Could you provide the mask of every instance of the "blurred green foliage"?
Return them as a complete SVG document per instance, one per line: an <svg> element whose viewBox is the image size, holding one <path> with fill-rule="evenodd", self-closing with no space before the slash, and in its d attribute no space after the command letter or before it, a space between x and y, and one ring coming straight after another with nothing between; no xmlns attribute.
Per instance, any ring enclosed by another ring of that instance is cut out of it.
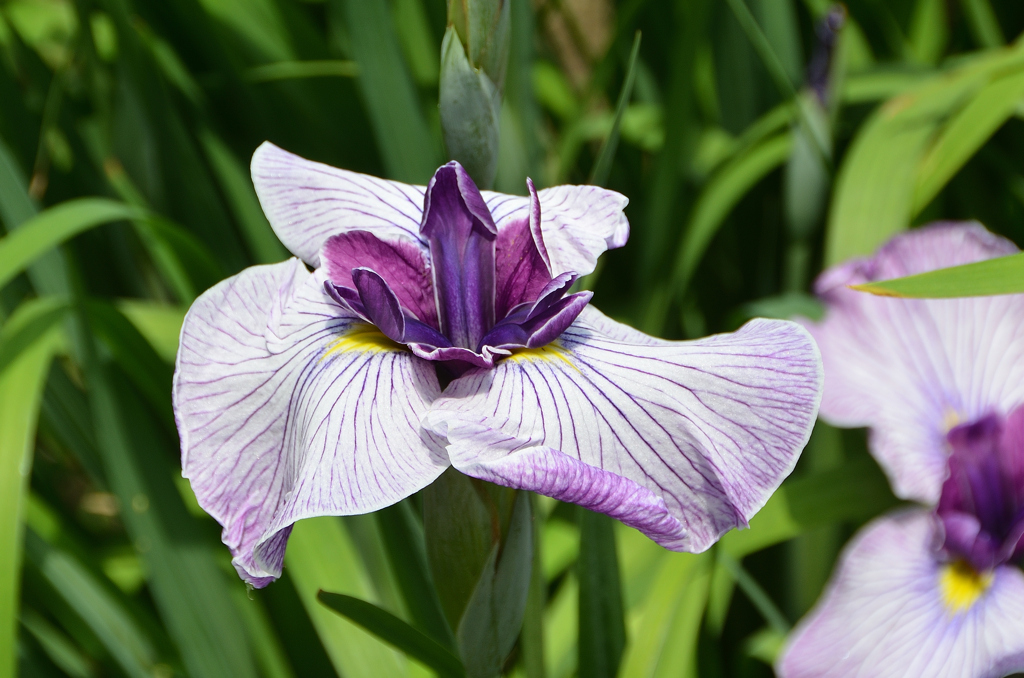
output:
<svg viewBox="0 0 1024 678"><path fill-rule="evenodd" d="M292 533L284 577L265 590L248 591L232 570L216 524L202 512L182 478L169 394L178 329L188 304L209 285L248 266L287 257L262 214L246 170L250 153L264 139L317 161L405 181L425 182L445 157L437 104L440 50L447 12L440 0L0 0L0 675L45 676L425 676L432 672L316 601L320 588L372 602L394 616L366 618L416 628L428 648L453 647L432 621L440 618L422 548L422 504L417 497L379 516L304 521ZM1024 243L1024 21L1024 5L1014 0L850 0L843 14L824 0L510 0L511 36L495 188L523 194L527 175L540 186L598 178L630 198L631 241L584 281L603 311L652 333L676 339L732 329L754 315L812 317L820 311L806 290L820 267L869 252L895 232L934 219L977 219L993 230ZM818 426L796 473L750 523L704 555L670 554L635 532L541 497L534 500L535 560L524 629L504 668L511 676L569 678L586 654L589 672L604 676L764 676L788 629L820 593L840 544L857 526L895 503L883 475L866 453L863 434ZM616 114L636 30L643 34L631 91ZM830 12L844 27L836 33L815 31ZM601 149L611 147L611 162L595 168ZM622 597L598 594L619 582Z"/></svg>

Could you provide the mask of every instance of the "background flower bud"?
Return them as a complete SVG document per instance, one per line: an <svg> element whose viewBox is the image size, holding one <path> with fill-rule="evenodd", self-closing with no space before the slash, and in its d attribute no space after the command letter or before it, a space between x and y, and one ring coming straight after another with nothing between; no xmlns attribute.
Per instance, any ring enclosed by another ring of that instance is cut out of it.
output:
<svg viewBox="0 0 1024 678"><path fill-rule="evenodd" d="M509 53L510 4L501 0L451 0L448 5L448 27L442 44L439 104L442 126L449 157L462 163L480 186L490 188L496 175L501 97Z"/></svg>

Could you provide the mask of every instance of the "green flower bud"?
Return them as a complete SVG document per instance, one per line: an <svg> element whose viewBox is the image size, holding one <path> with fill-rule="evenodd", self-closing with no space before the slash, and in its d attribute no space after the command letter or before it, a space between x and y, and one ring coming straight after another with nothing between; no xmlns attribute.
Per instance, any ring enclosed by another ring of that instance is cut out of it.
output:
<svg viewBox="0 0 1024 678"><path fill-rule="evenodd" d="M501 97L509 53L510 3L506 0L449 0L448 7L449 26L442 43L439 103L442 127L449 156L463 164L481 188L490 187L496 175Z"/></svg>

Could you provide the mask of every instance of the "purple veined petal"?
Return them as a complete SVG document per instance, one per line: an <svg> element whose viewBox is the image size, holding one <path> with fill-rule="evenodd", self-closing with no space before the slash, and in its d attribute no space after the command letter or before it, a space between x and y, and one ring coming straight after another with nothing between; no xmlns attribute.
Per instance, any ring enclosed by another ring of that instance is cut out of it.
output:
<svg viewBox="0 0 1024 678"><path fill-rule="evenodd" d="M946 472L946 432L955 424L969 422L992 412L1005 414L1024 401L1024 295L958 299L924 300L883 298L847 289L846 285L903 276L1013 253L1017 248L974 223L937 225L913 230L895 237L872 258L852 261L823 273L815 287L828 307L822 323L805 323L820 346L827 376L821 410L823 419L840 426L869 426L871 450L886 471L898 497L935 504Z"/></svg>
<svg viewBox="0 0 1024 678"><path fill-rule="evenodd" d="M561 185L537 191L541 215L540 229L551 276L568 271L583 276L593 271L599 256L607 250L623 246L629 238L629 225L624 212L628 199L619 193L594 186ZM531 198L507 195L485 191L483 195L500 231L516 221L530 218Z"/></svg>
<svg viewBox="0 0 1024 678"><path fill-rule="evenodd" d="M434 369L359 320L345 315L323 290L324 276L308 273L297 259L274 265L250 268L208 290L192 305L183 326L173 386L174 409L182 446L183 475L189 478L200 505L223 525L222 540L230 548L238 574L255 586L263 586L280 575L286 540L293 522L307 517L364 513L387 506L427 485L449 465L442 446L419 427L419 420L440 390Z"/></svg>
<svg viewBox="0 0 1024 678"><path fill-rule="evenodd" d="M526 348L539 348L557 339L576 319L593 296L591 292L584 291L557 300L542 307L535 312L514 314L494 327L481 342L486 346L503 349ZM528 307L520 310L528 311Z"/></svg>
<svg viewBox="0 0 1024 678"><path fill-rule="evenodd" d="M531 232L531 222L525 219L517 219L508 224L499 231L496 243L495 263L496 271L496 295L495 310L497 319L501 320L516 306L536 300L551 279L547 266Z"/></svg>
<svg viewBox="0 0 1024 678"><path fill-rule="evenodd" d="M916 510L878 519L862 530L845 550L822 599L793 632L775 669L780 678L904 678L912 675L933 678L993 678L1024 669L1024 577L1018 568L1004 565L982 579L979 587L962 591L955 599L949 597L949 564L937 561L935 548L935 523L928 511Z"/></svg>
<svg viewBox="0 0 1024 678"><path fill-rule="evenodd" d="M321 249L320 260L332 282L341 287L355 288L351 271L356 268L368 268L373 270L385 280L394 292L402 305L424 323L437 327L437 316L430 265L426 250L422 246L404 241L386 241L367 231L351 231L330 237Z"/></svg>
<svg viewBox="0 0 1024 678"><path fill-rule="evenodd" d="M542 216L540 200L539 196L532 179L528 177L526 181L530 199L529 206L529 220L528 218L529 229L534 241L535 246L547 270L551 272L551 264L549 255L544 240L542 222Z"/></svg>
<svg viewBox="0 0 1024 678"><path fill-rule="evenodd" d="M352 277L369 320L386 336L396 342L403 342L405 338L406 323L398 298L385 281L375 271L365 268L359 268L352 271Z"/></svg>
<svg viewBox="0 0 1024 678"><path fill-rule="evenodd" d="M421 246L418 234L423 208L424 187L404 184L344 170L301 158L265 141L254 153L251 165L252 179L262 207L277 236L289 250L313 266L320 266L320 249L331 236L354 230L369 231L383 240L406 242L414 246Z"/></svg>
<svg viewBox="0 0 1024 678"><path fill-rule="evenodd" d="M521 441L485 424L462 424L449 428L447 419L430 413L427 419L449 442L449 456L460 471L474 477L505 486L521 487L605 513L643 532L659 543L669 546L677 544L687 537L682 523L670 513L663 499L647 488L627 478L580 461L559 450L542 446L523 446ZM481 449L489 450L486 456L478 454Z"/></svg>
<svg viewBox="0 0 1024 678"><path fill-rule="evenodd" d="M735 333L689 342L650 341L627 344L592 328L614 324L589 305L555 343L515 354L497 363L493 370L473 370L454 380L430 409L423 427L447 438L451 462L466 473L482 473L481 468L503 463L507 469L526 469L525 462L501 461L513 453L544 465L505 480L507 485L540 491L551 491L536 478L569 473L555 451L598 472L615 475L643 487L664 503L669 514L683 526L681 532L669 540L654 529L649 534L671 550L704 551L727 530L746 523L792 469L807 440L816 415L822 380L820 359L813 341L799 325L782 321L754 320ZM474 437L483 443L486 429L505 443L487 446L464 443ZM574 487L556 497L568 497L582 489ZM600 510L611 513L614 507L604 503ZM618 516L633 510L624 503Z"/></svg>
<svg viewBox="0 0 1024 678"><path fill-rule="evenodd" d="M440 331L456 346L475 349L484 335L495 323L495 245L497 230L476 186L460 164L453 161L438 169L428 185L423 220L420 233L429 245Z"/></svg>

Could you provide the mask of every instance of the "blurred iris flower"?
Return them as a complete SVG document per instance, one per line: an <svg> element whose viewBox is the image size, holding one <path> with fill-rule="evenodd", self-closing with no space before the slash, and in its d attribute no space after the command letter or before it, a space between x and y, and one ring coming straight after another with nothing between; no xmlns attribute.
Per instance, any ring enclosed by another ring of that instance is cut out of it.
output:
<svg viewBox="0 0 1024 678"><path fill-rule="evenodd" d="M689 342L662 341L616 323L588 305L590 292L568 293L577 276L590 273L603 250L623 246L628 235L624 196L592 186L559 186L520 197L480 191L457 162L441 167L425 189L319 165L264 143L252 158L253 179L263 207L280 240L299 258L246 270L208 290L191 307L182 330L174 383L174 407L181 440L183 471L203 508L219 521L239 575L259 587L279 576L292 523L306 517L366 513L392 504L433 482L450 464L467 475L511 487L531 490L612 515L670 549L700 551L754 514L791 470L809 435L821 395L820 354L806 331L796 323L758 319L732 333Z"/></svg>
<svg viewBox="0 0 1024 678"><path fill-rule="evenodd" d="M827 375L821 417L839 426L870 426L870 449L887 473L897 496L933 507L904 510L878 519L863 529L847 547L822 599L794 632L776 667L782 678L866 676L975 678L1005 675L1024 668L1024 575L1017 565L1024 548L1024 312L1024 295L936 300L882 298L848 289L847 285L894 278L1015 253L1018 248L975 223L942 223L897 236L872 258L848 262L821 274L816 289L828 306L824 321L808 327L820 345Z"/></svg>

